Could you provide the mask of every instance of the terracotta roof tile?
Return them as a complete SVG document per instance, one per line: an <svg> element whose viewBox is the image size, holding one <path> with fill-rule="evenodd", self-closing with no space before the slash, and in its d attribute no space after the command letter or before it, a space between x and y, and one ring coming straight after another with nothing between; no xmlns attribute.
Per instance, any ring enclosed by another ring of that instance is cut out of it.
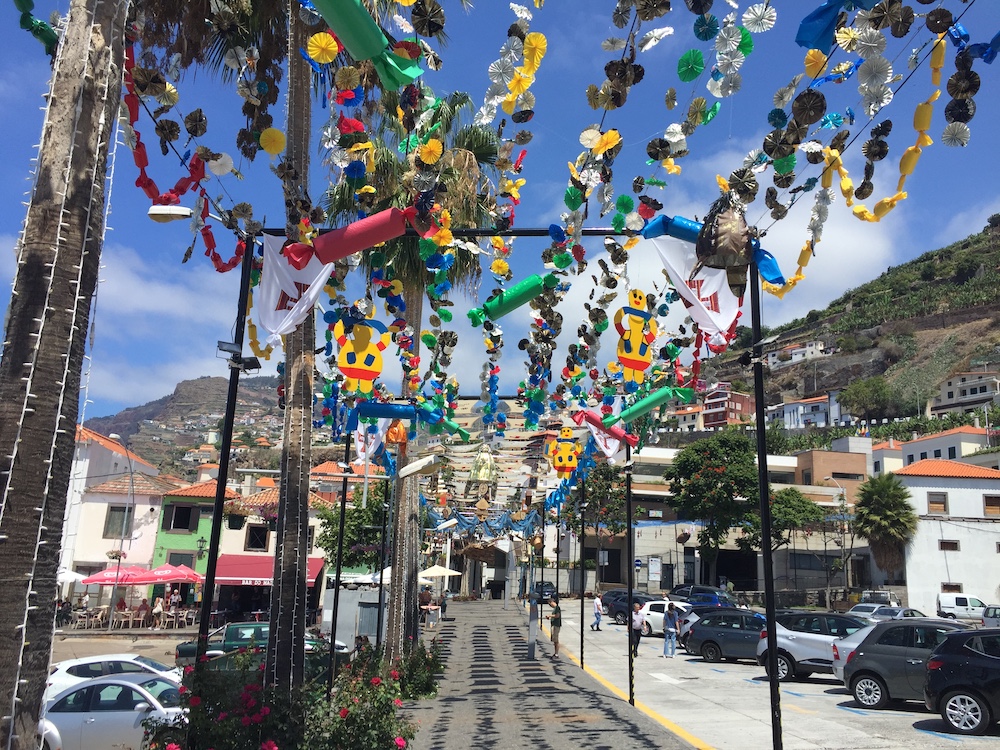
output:
<svg viewBox="0 0 1000 750"><path fill-rule="evenodd" d="M936 477L971 479L992 479L1000 481L1000 471L993 469L982 467L951 460L937 459L923 459L896 471L895 474L905 476Z"/></svg>
<svg viewBox="0 0 1000 750"><path fill-rule="evenodd" d="M173 497L215 498L217 490L217 481L215 479L191 485L181 489L167 493ZM239 499L240 495L233 490L227 487L225 491L225 499Z"/></svg>
<svg viewBox="0 0 1000 750"><path fill-rule="evenodd" d="M156 468L154 465L143 459L134 452L126 449L124 445L110 438L78 424L76 432L76 442L92 441L113 452L135 462L151 468Z"/></svg>
<svg viewBox="0 0 1000 750"><path fill-rule="evenodd" d="M186 483L178 479L160 476L151 476L135 471L130 487L129 475L125 474L102 483L88 488L85 493L116 494L127 495L131 493L135 496L139 495L150 496L159 496L172 493L179 488L183 487Z"/></svg>
<svg viewBox="0 0 1000 750"><path fill-rule="evenodd" d="M256 508L266 505L277 505L280 498L280 490L276 487L263 490L243 499L244 504L249 508ZM314 508L319 507L330 507L331 503L325 498L314 492L309 491L309 505Z"/></svg>
<svg viewBox="0 0 1000 750"><path fill-rule="evenodd" d="M903 444L911 444L922 441L950 435L961 434L984 436L988 433L985 428L968 425L958 427L929 435L927 435L908 441Z"/></svg>

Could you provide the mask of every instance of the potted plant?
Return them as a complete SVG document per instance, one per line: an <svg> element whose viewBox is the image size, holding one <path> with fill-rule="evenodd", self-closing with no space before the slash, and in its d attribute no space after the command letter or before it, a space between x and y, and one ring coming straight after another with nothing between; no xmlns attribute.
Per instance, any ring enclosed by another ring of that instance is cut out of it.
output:
<svg viewBox="0 0 1000 750"><path fill-rule="evenodd" d="M123 560L127 558L127 554L124 550L118 549L112 549L107 552L106 555L108 559L114 561Z"/></svg>
<svg viewBox="0 0 1000 750"><path fill-rule="evenodd" d="M277 525L278 513L278 507L277 503L265 503L256 507L254 511L255 515L265 522L270 530L275 530Z"/></svg>
<svg viewBox="0 0 1000 750"><path fill-rule="evenodd" d="M223 516L227 521L228 527L233 530L239 530L243 527L250 512L241 500L229 500L224 503L223 510Z"/></svg>

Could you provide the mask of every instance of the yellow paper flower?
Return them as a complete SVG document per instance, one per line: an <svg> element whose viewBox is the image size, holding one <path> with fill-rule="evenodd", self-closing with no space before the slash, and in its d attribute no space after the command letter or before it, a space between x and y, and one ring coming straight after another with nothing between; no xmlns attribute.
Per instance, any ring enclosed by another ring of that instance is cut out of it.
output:
<svg viewBox="0 0 1000 750"><path fill-rule="evenodd" d="M454 239L452 232L446 228L440 228L433 237L433 241L440 247L451 245L453 243Z"/></svg>
<svg viewBox="0 0 1000 750"><path fill-rule="evenodd" d="M503 238L499 236L494 236L490 238L490 242L495 251L501 251L505 248L505 243Z"/></svg>
<svg viewBox="0 0 1000 750"><path fill-rule="evenodd" d="M852 52L855 48L861 34L854 27L843 27L837 31L835 36L838 45L846 52Z"/></svg>
<svg viewBox="0 0 1000 750"><path fill-rule="evenodd" d="M374 156L374 145L369 141L355 144L348 149L349 153L361 154L366 165L366 172L370 173L374 171L375 167Z"/></svg>
<svg viewBox="0 0 1000 750"><path fill-rule="evenodd" d="M355 191L359 194L363 195L374 194L377 192L375 187L370 185L366 185Z"/></svg>
<svg viewBox="0 0 1000 750"><path fill-rule="evenodd" d="M438 222L441 227L446 228L450 228L452 222L452 218L449 209L443 209L440 213Z"/></svg>
<svg viewBox="0 0 1000 750"><path fill-rule="evenodd" d="M523 69L515 70L515 75L508 84L508 88L511 93L515 95L520 95L526 92L530 87L534 80L534 76Z"/></svg>
<svg viewBox="0 0 1000 750"><path fill-rule="evenodd" d="M512 93L506 96L501 103L501 107L504 112L509 115L512 115L515 109L518 96Z"/></svg>
<svg viewBox="0 0 1000 750"><path fill-rule="evenodd" d="M668 158L662 161L662 165L668 174L672 175L676 175L681 174L682 170L681 166L677 165L672 157L668 157Z"/></svg>
<svg viewBox="0 0 1000 750"><path fill-rule="evenodd" d="M526 179L519 179L515 181L508 178L504 178L501 183L501 187L500 191L502 195L508 195L516 202L520 201L519 189L526 184Z"/></svg>
<svg viewBox="0 0 1000 750"><path fill-rule="evenodd" d="M407 7L414 5L415 1L417 0L397 0L397 3L402 6Z"/></svg>
<svg viewBox="0 0 1000 750"><path fill-rule="evenodd" d="M490 271L497 276L505 276L509 271L509 265L507 261L501 258L497 258L490 264Z"/></svg>
<svg viewBox="0 0 1000 750"><path fill-rule="evenodd" d="M268 128L261 132L259 139L259 143L262 149L267 153L272 156L276 155L284 151L286 144L286 138L283 132L275 128Z"/></svg>
<svg viewBox="0 0 1000 750"><path fill-rule="evenodd" d="M340 50L337 42L333 35L325 31L310 36L307 46L307 53L313 60L320 64L327 64L333 61L336 57Z"/></svg>
<svg viewBox="0 0 1000 750"><path fill-rule="evenodd" d="M599 156L618 145L622 139L620 133L616 129L612 129L600 135L591 150L594 155Z"/></svg>
<svg viewBox="0 0 1000 750"><path fill-rule="evenodd" d="M435 164L441 157L443 153L443 144L438 139L431 139L426 143L421 145L418 152L420 160L426 164L431 165Z"/></svg>
<svg viewBox="0 0 1000 750"><path fill-rule="evenodd" d="M808 76L812 78L817 78L825 73L827 65L827 56L821 51L817 49L810 49L806 54L804 61L805 71Z"/></svg>
<svg viewBox="0 0 1000 750"><path fill-rule="evenodd" d="M630 250L638 244L642 237L637 236L633 236L628 239L623 245L623 247L626 251Z"/></svg>
<svg viewBox="0 0 1000 750"><path fill-rule="evenodd" d="M524 37L523 52L525 63L525 68L530 70L533 74L537 70L547 50L547 42L546 38L542 33L536 32L531 32Z"/></svg>

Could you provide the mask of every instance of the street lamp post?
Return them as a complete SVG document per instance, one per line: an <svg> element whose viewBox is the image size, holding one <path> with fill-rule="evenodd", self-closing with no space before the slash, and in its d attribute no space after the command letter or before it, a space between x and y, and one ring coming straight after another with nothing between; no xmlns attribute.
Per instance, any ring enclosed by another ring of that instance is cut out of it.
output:
<svg viewBox="0 0 1000 750"><path fill-rule="evenodd" d="M849 589L851 580L850 571L850 555L847 550L846 537L848 519L846 491L840 483L831 476L823 478L827 481L832 481L837 486L839 491L838 500L838 519L837 519L842 560L842 568L844 576L844 586Z"/></svg>
<svg viewBox="0 0 1000 750"><path fill-rule="evenodd" d="M584 630L583 626L586 618L585 605L585 586L587 577L585 565L585 533L586 529L585 518L585 512L587 507L585 481L581 479L579 484L580 496L579 506L580 526L579 546L580 554L579 560L581 613L580 628L580 666L584 668Z"/></svg>
<svg viewBox="0 0 1000 750"><path fill-rule="evenodd" d="M124 540L127 528L130 510L134 518L134 470L131 455L127 443L117 433L111 433L108 437L119 442L125 450L129 471L128 505L124 508L121 532L119 538L119 553L116 563L115 581L112 590L111 600L109 606L108 631L113 626L113 616L119 581L122 556L124 552Z"/></svg>

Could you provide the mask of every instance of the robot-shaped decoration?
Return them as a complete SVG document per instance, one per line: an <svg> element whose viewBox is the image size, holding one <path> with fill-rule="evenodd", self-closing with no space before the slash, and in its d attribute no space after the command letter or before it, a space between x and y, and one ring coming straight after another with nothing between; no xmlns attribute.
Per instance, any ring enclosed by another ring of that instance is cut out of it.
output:
<svg viewBox="0 0 1000 750"><path fill-rule="evenodd" d="M551 441L546 448L546 454L553 466L558 476L563 479L568 478L578 466L578 459L583 451L582 446L574 437L572 427L562 427L558 438Z"/></svg>
<svg viewBox="0 0 1000 750"><path fill-rule="evenodd" d="M374 305L366 318L355 322L349 331L345 328L343 316L337 321L334 327L333 334L340 347L337 358L337 366L345 377L344 390L350 392L357 391L365 395L371 395L373 388L373 382L382 372L384 363L382 353L391 342L391 335L384 324L374 319Z"/></svg>
<svg viewBox="0 0 1000 750"><path fill-rule="evenodd" d="M624 380L628 389L630 383L636 384L630 390L644 381L645 370L649 368L653 353L651 345L656 338L658 331L656 322L646 308L646 294L638 289L631 289L628 295L629 305L618 310L615 315L614 322L620 337L617 347L617 357L622 366Z"/></svg>

